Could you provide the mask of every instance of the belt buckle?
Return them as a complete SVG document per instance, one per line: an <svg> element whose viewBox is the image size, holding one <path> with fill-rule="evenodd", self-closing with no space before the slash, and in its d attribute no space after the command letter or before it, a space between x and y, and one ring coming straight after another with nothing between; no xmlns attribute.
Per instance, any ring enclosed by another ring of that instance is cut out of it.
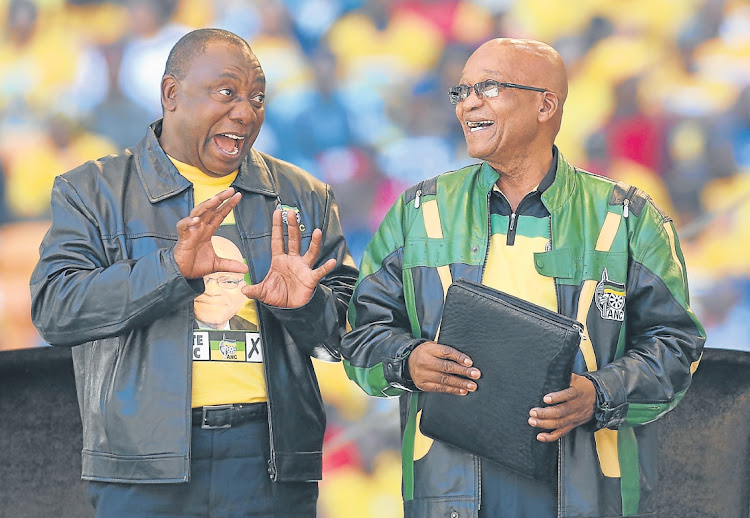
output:
<svg viewBox="0 0 750 518"><path fill-rule="evenodd" d="M213 405L203 406L202 410L201 429L220 429L231 428L231 423L219 426L212 426L207 424L207 411L221 410L225 410L232 409L234 405L228 404L222 405Z"/></svg>

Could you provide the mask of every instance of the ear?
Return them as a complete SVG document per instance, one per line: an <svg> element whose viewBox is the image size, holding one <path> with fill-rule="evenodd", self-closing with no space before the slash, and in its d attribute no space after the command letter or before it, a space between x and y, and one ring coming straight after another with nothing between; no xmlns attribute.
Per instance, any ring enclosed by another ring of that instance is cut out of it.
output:
<svg viewBox="0 0 750 518"><path fill-rule="evenodd" d="M557 96L554 92L548 91L543 94L542 102L539 105L538 122L546 122L553 118L553 116L557 113L559 105L559 100Z"/></svg>
<svg viewBox="0 0 750 518"><path fill-rule="evenodd" d="M162 79L161 84L161 99L164 110L172 112L176 109L176 100L178 93L179 85L173 76L169 75L165 75Z"/></svg>

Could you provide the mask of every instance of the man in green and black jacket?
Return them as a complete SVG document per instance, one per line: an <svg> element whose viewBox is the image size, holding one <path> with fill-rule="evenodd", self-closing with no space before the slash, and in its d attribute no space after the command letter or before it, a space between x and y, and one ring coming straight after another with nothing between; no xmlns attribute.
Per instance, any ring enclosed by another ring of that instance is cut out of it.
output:
<svg viewBox="0 0 750 518"><path fill-rule="evenodd" d="M554 145L567 93L567 76L560 55L548 45L528 40L496 39L483 44L467 61L459 85L448 91L466 138L469 154L482 162L423 182L406 191L391 209L364 254L360 274L349 309L350 333L343 339L342 350L348 375L372 396L400 396L402 423L403 496L406 518L465 517L597 517L654 515L657 479L656 430L651 423L673 408L685 394L701 355L706 334L690 308L685 265L673 223L641 190L573 168ZM479 282L574 318L585 326L569 389L546 395L538 408L529 409L528 425L539 428L538 441L558 443L557 481L547 483L525 478L490 462L426 437L419 431L422 392L441 391L464 396L493 379L485 379L464 353L436 343L445 293L452 280L461 278Z"/></svg>

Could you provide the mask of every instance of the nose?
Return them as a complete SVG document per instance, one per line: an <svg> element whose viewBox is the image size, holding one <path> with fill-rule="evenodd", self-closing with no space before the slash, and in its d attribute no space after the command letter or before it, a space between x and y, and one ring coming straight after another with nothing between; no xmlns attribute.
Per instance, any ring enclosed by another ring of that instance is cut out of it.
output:
<svg viewBox="0 0 750 518"><path fill-rule="evenodd" d="M230 113L230 119L238 121L241 124L251 124L255 122L257 118L254 108L249 100L249 99L238 98L236 101Z"/></svg>
<svg viewBox="0 0 750 518"><path fill-rule="evenodd" d="M471 109L480 106L484 102L484 98L480 98L477 94L475 88L472 87L469 92L469 95L462 102L464 109Z"/></svg>
<svg viewBox="0 0 750 518"><path fill-rule="evenodd" d="M214 296L220 294L221 292L216 279L208 278L204 278L204 282L205 288L204 294L210 296Z"/></svg>

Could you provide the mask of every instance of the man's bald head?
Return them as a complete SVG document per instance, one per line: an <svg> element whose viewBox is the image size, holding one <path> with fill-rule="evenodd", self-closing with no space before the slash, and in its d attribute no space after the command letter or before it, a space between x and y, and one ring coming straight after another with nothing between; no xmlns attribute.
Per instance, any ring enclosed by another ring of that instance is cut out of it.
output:
<svg viewBox="0 0 750 518"><path fill-rule="evenodd" d="M463 69L460 82L465 87L495 81L502 86L488 92L486 97L478 92L468 91L469 95L456 103L456 115L461 123L470 156L488 161L498 170L509 170L513 168L523 168L524 163L545 162L561 126L563 107L567 94L567 76L562 58L552 47L538 41L503 38L497 38L482 44L468 59Z"/></svg>
<svg viewBox="0 0 750 518"><path fill-rule="evenodd" d="M181 81L186 76L195 57L204 53L209 43L222 42L237 46L245 49L252 54L252 51L248 43L242 38L233 33L225 30L212 28L205 28L192 31L182 37L171 50L167 60L164 75L170 75Z"/></svg>
<svg viewBox="0 0 750 518"><path fill-rule="evenodd" d="M219 236L212 236L211 241L212 245L217 256L222 258L235 260L241 262L245 261L238 247L229 239Z"/></svg>
<svg viewBox="0 0 750 518"><path fill-rule="evenodd" d="M477 57L495 61L500 69L512 74L513 82L544 88L556 94L561 105L566 101L568 90L567 72L562 58L554 48L544 43L534 40L507 38L497 38L482 44L474 53L470 59Z"/></svg>

